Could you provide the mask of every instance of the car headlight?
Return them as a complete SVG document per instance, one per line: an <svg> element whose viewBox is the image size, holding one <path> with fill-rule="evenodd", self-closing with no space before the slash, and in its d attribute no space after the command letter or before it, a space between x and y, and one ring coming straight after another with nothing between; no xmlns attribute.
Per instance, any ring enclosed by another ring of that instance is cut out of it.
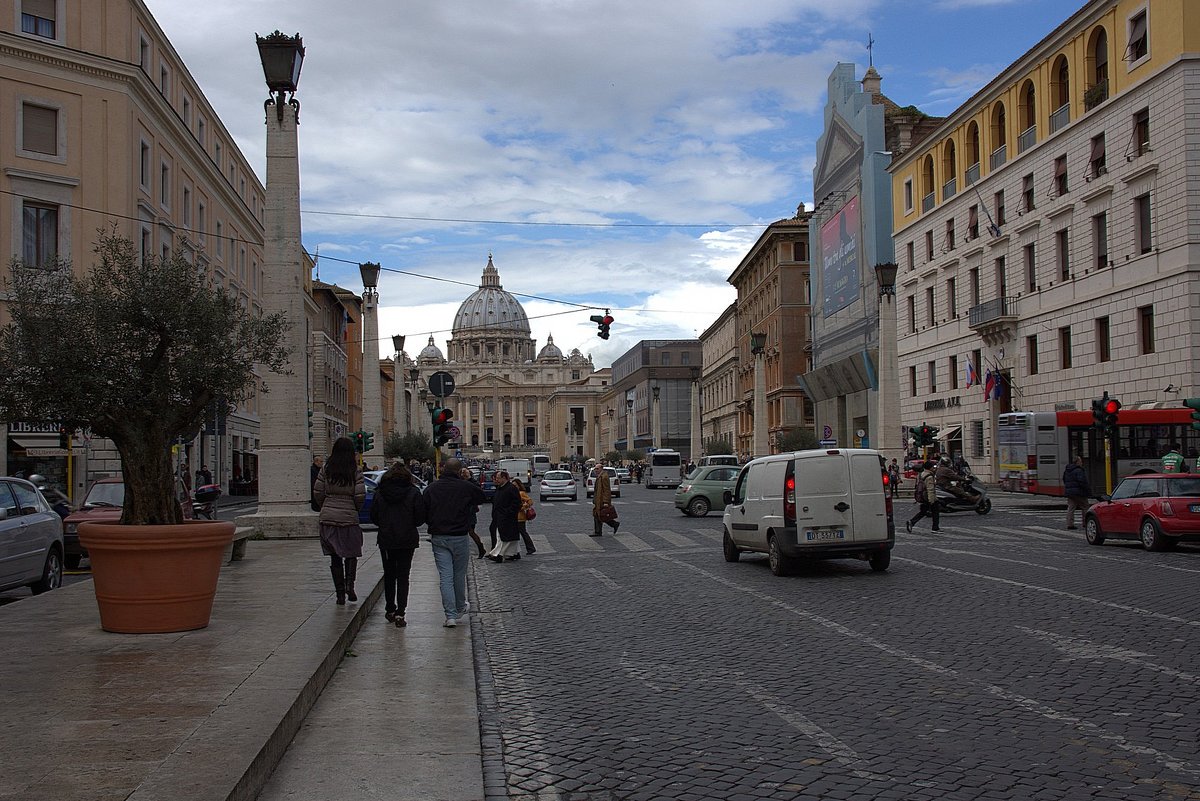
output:
<svg viewBox="0 0 1200 801"><path fill-rule="evenodd" d="M77 534L77 523L69 523L64 525L64 533L69 534Z"/></svg>

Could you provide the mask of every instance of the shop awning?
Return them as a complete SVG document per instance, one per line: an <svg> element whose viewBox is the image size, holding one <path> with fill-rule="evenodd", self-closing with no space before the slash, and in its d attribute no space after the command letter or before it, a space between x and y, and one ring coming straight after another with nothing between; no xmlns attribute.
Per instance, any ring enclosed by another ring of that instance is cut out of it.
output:
<svg viewBox="0 0 1200 801"><path fill-rule="evenodd" d="M934 439L939 442L944 442L958 435L961 430L961 425L957 425L953 426L948 426L941 429Z"/></svg>

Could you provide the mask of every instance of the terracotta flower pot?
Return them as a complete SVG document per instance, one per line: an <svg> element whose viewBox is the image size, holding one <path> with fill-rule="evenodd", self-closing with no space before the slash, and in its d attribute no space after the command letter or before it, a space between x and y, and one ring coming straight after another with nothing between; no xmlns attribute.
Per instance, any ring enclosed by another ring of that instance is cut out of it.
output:
<svg viewBox="0 0 1200 801"><path fill-rule="evenodd" d="M185 631L203 628L208 625L225 548L231 543L235 528L231 521L189 521L173 525L140 526L93 522L80 524L79 531L81 544L87 549L91 561L94 586L103 630L121 633L160 633Z"/></svg>

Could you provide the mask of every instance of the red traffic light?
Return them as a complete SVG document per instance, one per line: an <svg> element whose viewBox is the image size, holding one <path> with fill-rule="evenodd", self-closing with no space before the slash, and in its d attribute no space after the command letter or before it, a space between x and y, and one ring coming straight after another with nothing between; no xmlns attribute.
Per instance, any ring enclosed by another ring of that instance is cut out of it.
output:
<svg viewBox="0 0 1200 801"><path fill-rule="evenodd" d="M601 318L601 323L606 326L610 325L614 322L614 318L610 315L606 315Z"/></svg>
<svg viewBox="0 0 1200 801"><path fill-rule="evenodd" d="M450 409L443 408L435 410L433 420L435 425L442 425L447 423L453 416Z"/></svg>
<svg viewBox="0 0 1200 801"><path fill-rule="evenodd" d="M1121 409L1121 404L1118 400L1110 399L1104 403L1104 412L1111 415L1115 414Z"/></svg>

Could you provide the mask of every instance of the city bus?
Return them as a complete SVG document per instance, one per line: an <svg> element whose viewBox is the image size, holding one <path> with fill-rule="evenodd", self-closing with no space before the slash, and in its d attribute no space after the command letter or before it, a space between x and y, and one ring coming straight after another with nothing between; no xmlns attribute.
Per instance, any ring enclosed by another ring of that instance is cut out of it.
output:
<svg viewBox="0 0 1200 801"><path fill-rule="evenodd" d="M998 476L1001 487L1007 491L1062 496L1062 472L1073 456L1081 454L1094 493L1099 494L1106 490L1103 439L1094 426L1090 411L1012 412L999 415L997 437ZM1113 445L1113 485L1126 476L1141 473L1159 472L1162 456L1175 446L1184 457L1188 468L1195 469L1200 452L1200 432L1191 429L1190 409L1156 403L1123 409L1119 412L1117 437Z"/></svg>
<svg viewBox="0 0 1200 801"><path fill-rule="evenodd" d="M682 478L683 464L681 454L671 450L659 449L649 452L648 457L648 463L645 475L645 483L648 488L663 487L674 488L679 486Z"/></svg>

